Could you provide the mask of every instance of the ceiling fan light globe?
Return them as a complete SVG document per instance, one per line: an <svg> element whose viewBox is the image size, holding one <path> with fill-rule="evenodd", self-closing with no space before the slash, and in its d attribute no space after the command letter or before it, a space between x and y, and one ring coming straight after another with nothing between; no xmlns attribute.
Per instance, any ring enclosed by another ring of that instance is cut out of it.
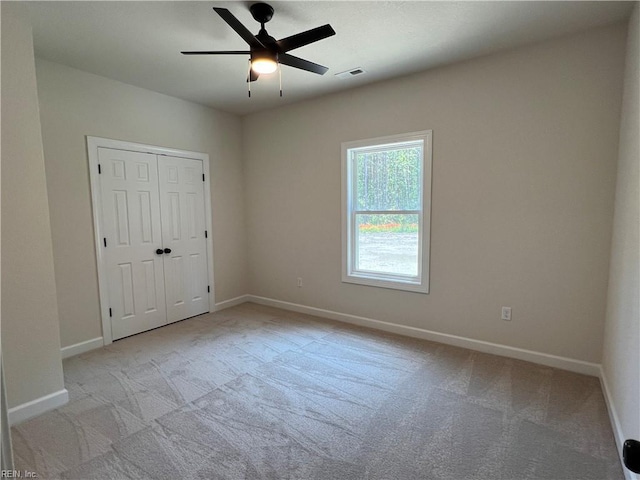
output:
<svg viewBox="0 0 640 480"><path fill-rule="evenodd" d="M276 71L277 67L277 63L274 60L261 58L262 59L256 59L251 62L251 67L254 72L261 74L270 74Z"/></svg>

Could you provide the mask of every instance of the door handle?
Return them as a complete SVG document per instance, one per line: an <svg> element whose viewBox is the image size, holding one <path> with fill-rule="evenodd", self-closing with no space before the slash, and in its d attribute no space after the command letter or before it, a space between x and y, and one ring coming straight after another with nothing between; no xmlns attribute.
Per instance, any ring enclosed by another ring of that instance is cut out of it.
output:
<svg viewBox="0 0 640 480"><path fill-rule="evenodd" d="M165 254L169 254L171 253L171 249L169 248L165 248L164 251Z"/></svg>
<svg viewBox="0 0 640 480"><path fill-rule="evenodd" d="M628 439L624 442L623 449L623 458L625 466L630 470L635 473L640 473L640 443L638 440Z"/></svg>
<svg viewBox="0 0 640 480"><path fill-rule="evenodd" d="M163 254L163 250L159 248L158 248L155 253L158 255L162 255Z"/></svg>

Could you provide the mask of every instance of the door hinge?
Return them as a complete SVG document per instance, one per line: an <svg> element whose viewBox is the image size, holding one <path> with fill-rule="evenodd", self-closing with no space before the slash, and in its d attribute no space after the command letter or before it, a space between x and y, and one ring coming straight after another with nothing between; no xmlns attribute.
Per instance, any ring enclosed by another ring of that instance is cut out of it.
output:
<svg viewBox="0 0 640 480"><path fill-rule="evenodd" d="M204 183L205 180L205 175L203 172L202 177Z"/></svg>
<svg viewBox="0 0 640 480"><path fill-rule="evenodd" d="M208 284L207 290L210 294L210 287Z"/></svg>
<svg viewBox="0 0 640 480"><path fill-rule="evenodd" d="M102 165L98 164L98 173L101 174L101 166Z"/></svg>
<svg viewBox="0 0 640 480"><path fill-rule="evenodd" d="M112 310L113 309L109 308L109 316L112 317Z"/></svg>
<svg viewBox="0 0 640 480"><path fill-rule="evenodd" d="M104 247L107 247L107 240L105 236L103 239Z"/></svg>
<svg viewBox="0 0 640 480"><path fill-rule="evenodd" d="M208 233L206 229L205 232L205 238L208 238Z"/></svg>

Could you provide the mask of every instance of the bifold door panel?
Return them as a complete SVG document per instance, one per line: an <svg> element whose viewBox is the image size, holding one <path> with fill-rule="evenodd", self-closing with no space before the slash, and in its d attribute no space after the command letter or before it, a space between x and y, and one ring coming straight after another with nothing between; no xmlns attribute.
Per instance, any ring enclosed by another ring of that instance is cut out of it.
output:
<svg viewBox="0 0 640 480"><path fill-rule="evenodd" d="M203 170L202 161L164 156L158 158L162 230L165 247L170 249L170 253L166 254L164 258L166 303L168 321L172 322L207 312L209 308L207 288L208 280L205 231Z"/></svg>
<svg viewBox="0 0 640 480"><path fill-rule="evenodd" d="M203 169L202 161L182 158L104 148L98 148L98 156L101 170L100 179L105 261L107 268L109 304L111 318L112 336L114 340L209 311L207 258L205 232Z"/></svg>

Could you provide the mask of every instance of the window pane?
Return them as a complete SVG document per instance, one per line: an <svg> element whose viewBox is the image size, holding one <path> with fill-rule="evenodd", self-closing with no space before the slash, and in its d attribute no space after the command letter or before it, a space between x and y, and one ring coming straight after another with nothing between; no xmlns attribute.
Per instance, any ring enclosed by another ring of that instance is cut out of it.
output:
<svg viewBox="0 0 640 480"><path fill-rule="evenodd" d="M419 234L418 215L408 214L389 215L385 214L357 214L355 239L354 266L357 271L371 271L369 272L418 276L418 256Z"/></svg>
<svg viewBox="0 0 640 480"><path fill-rule="evenodd" d="M384 150L366 149L360 149L354 150L354 170L353 187L355 191L355 204L357 210L416 210L420 209L421 200L420 195L420 169L422 154L422 144L414 142L408 145L397 147L391 146Z"/></svg>

